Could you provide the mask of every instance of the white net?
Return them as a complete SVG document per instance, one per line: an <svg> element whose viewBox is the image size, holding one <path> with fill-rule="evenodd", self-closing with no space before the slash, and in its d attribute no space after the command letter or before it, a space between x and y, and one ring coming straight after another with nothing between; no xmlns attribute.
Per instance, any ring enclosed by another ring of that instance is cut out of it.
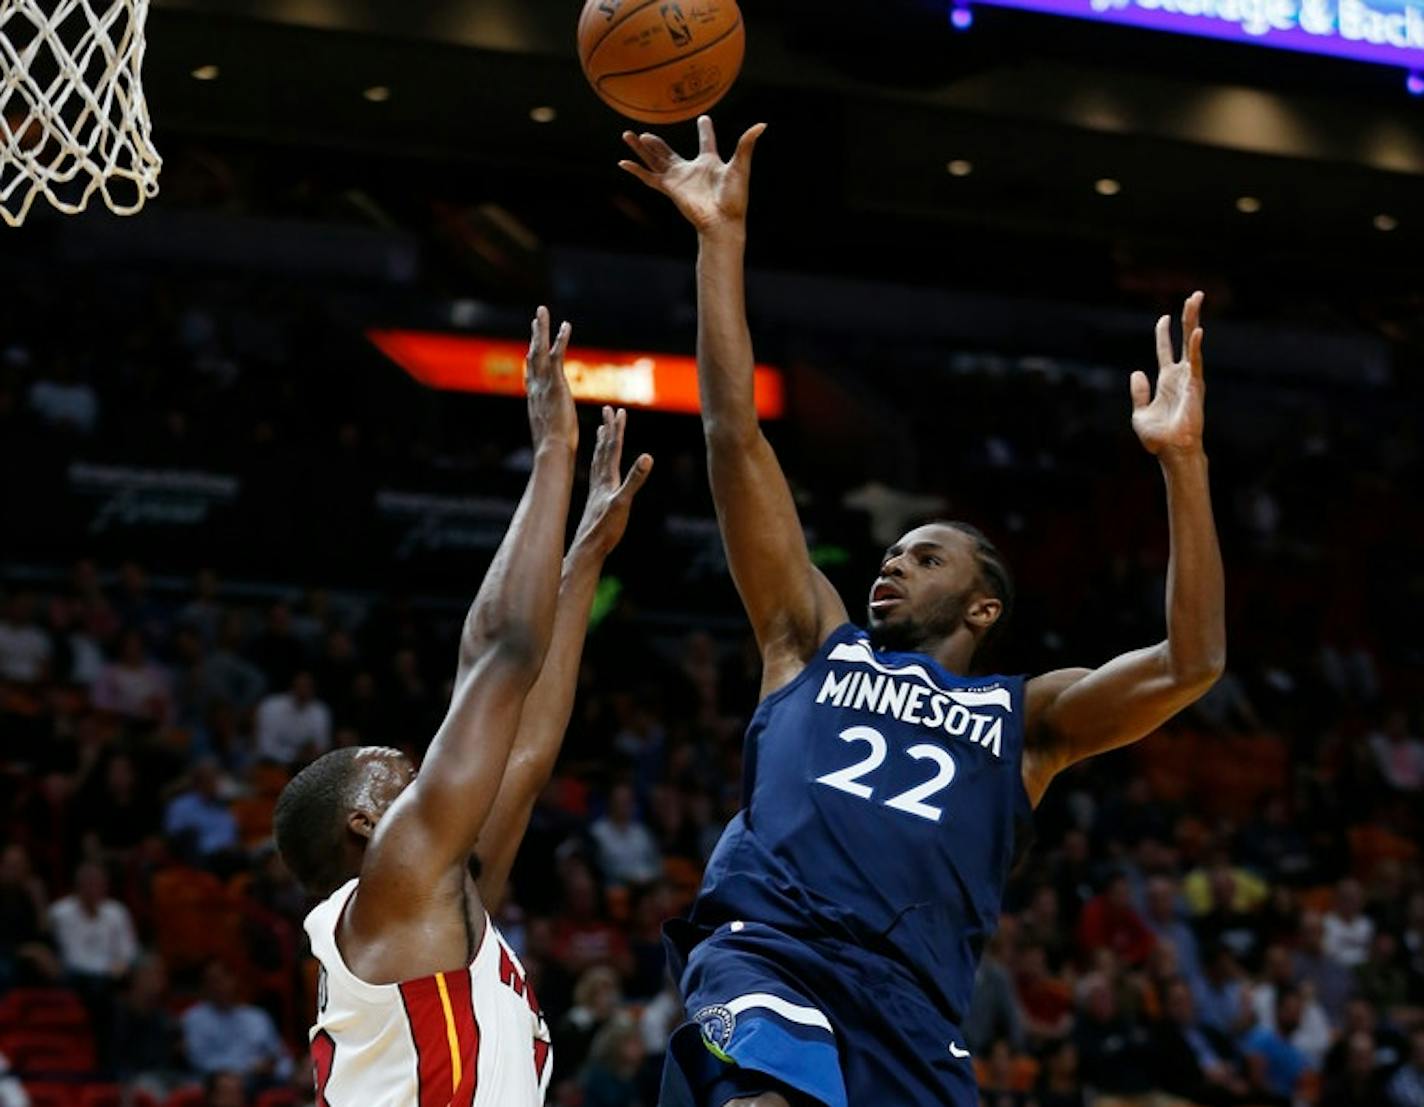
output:
<svg viewBox="0 0 1424 1107"><path fill-rule="evenodd" d="M69 215L82 211L97 191L110 210L131 215L156 193L161 160L152 143L150 122L141 81L145 24L150 0L0 0L0 218L13 227L22 223L38 195Z"/></svg>

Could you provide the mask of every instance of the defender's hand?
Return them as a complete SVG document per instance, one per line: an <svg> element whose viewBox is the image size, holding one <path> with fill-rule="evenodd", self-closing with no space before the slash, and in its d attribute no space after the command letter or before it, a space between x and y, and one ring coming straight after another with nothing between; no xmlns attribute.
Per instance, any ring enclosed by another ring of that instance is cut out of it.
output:
<svg viewBox="0 0 1424 1107"><path fill-rule="evenodd" d="M578 439L578 425L572 396L564 371L563 359L571 332L570 323L563 322L551 346L549 335L550 320L547 308L540 306L533 321L531 343L526 359L525 381L531 430L535 449L547 444L561 444L576 450Z"/></svg>
<svg viewBox="0 0 1424 1107"><path fill-rule="evenodd" d="M652 471L653 459L647 453L639 456L625 478L620 478L620 464L627 412L604 406L591 466L588 498L574 540L574 545L581 545L604 557L616 547L625 532L633 499Z"/></svg>
<svg viewBox="0 0 1424 1107"><path fill-rule="evenodd" d="M1142 444L1151 453L1159 456L1194 453L1201 450L1204 421L1204 383L1202 353L1203 330L1199 324L1203 293L1195 292L1185 303L1182 320L1185 349L1181 359L1174 356L1168 316L1162 316L1155 327L1159 370L1155 397L1145 372L1137 371L1132 374L1130 385L1133 406L1132 425Z"/></svg>
<svg viewBox="0 0 1424 1107"><path fill-rule="evenodd" d="M700 148L696 159L685 160L673 151L664 140L651 133L636 135L630 131L623 134L625 142L642 161L622 160L619 166L652 188L669 196L682 214L701 232L728 225L741 225L745 220L748 205L750 170L753 150L766 125L756 124L744 133L731 160L725 163L718 154L714 129L710 116L701 116L698 120Z"/></svg>

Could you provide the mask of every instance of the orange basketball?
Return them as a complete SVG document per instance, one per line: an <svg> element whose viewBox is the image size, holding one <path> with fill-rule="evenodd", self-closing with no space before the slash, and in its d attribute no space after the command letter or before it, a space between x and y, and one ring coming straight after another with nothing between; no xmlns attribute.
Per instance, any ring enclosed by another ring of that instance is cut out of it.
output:
<svg viewBox="0 0 1424 1107"><path fill-rule="evenodd" d="M579 54L585 74L599 96L622 115L644 122L667 123L691 119L718 102L734 82L743 61L745 38L742 16L735 0L586 0L578 26Z"/></svg>

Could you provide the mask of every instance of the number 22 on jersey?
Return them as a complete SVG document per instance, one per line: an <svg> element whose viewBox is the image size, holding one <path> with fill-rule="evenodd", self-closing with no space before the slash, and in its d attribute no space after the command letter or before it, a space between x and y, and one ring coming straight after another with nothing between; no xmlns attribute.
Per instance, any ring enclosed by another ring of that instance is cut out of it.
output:
<svg viewBox="0 0 1424 1107"><path fill-rule="evenodd" d="M932 762L935 767L934 774L919 784L884 800L883 805L935 823L941 822L945 810L926 801L948 788L956 776L957 766L951 754L938 745L924 743L909 747L903 754L915 760ZM871 784L862 783L862 779L875 773L887 759L888 744L885 737L878 729L858 724L841 731L839 737L847 743L866 743L869 747L869 753L860 761L816 778L817 782L872 802L876 791Z"/></svg>

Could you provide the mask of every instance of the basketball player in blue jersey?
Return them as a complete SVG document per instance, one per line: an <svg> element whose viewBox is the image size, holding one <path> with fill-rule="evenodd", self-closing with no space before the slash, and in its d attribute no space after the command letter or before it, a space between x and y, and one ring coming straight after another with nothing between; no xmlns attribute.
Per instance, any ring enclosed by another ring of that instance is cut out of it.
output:
<svg viewBox="0 0 1424 1107"><path fill-rule="evenodd" d="M620 166L669 197L698 231L699 374L712 488L729 563L764 659L762 699L746 738L744 803L715 850L689 921L668 925L669 942L691 1020L671 1042L662 1091L663 1107L919 1107L978 1104L972 1062L959 1027L969 1007L977 960L996 924L1017 838L1055 775L1081 759L1139 740L1206 692L1222 671L1225 651L1223 574L1210 503L1203 433L1201 293L1187 300L1183 316L1185 353L1176 357L1166 316L1155 328L1159 366L1155 392L1143 372L1131 375L1132 427L1164 474L1171 541L1164 640L1091 669L1068 669L1037 676L970 676L977 649L1013 605L1011 577L999 553L977 529L957 521L918 527L887 549L868 598L868 632L851 624L839 594L812 564L791 493L754 413L752 348L744 308L743 266L751 159L762 125L747 130L730 162L719 158L710 119L699 119L700 153L687 161L651 134L623 136L637 157Z"/></svg>

